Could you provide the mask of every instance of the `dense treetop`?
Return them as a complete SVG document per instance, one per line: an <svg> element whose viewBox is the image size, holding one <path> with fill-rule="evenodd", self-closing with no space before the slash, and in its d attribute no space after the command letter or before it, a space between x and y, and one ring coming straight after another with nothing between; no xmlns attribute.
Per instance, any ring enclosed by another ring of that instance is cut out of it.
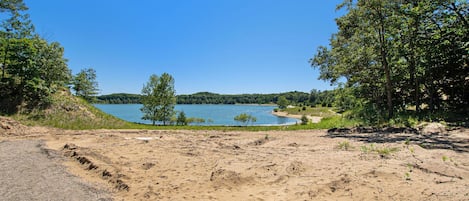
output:
<svg viewBox="0 0 469 201"><path fill-rule="evenodd" d="M0 39L0 64L2 68L0 86L0 113L13 113L19 110L29 110L35 108L46 107L50 102L50 95L60 88L65 87L70 81L71 75L66 63L68 61L63 57L64 49L56 42L48 42L34 32L34 27L29 19L29 16L25 13L28 9L22 0L2 0L0 3Z"/></svg>

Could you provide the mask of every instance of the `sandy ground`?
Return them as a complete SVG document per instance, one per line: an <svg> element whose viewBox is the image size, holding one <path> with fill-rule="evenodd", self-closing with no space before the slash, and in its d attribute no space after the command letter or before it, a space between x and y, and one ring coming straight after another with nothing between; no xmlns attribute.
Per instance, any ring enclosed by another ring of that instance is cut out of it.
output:
<svg viewBox="0 0 469 201"><path fill-rule="evenodd" d="M296 115L287 113L287 112L278 111L276 112L272 112L272 114L281 117L285 117L292 118L296 119L301 120L302 116L303 115ZM316 116L306 115L306 116L312 124L313 123L319 123L321 121L322 117Z"/></svg>
<svg viewBox="0 0 469 201"><path fill-rule="evenodd" d="M309 131L230 132L216 131L160 131L138 130L102 130L70 131L37 127L33 128L16 126L12 128L0 130L0 141L42 140L48 149L55 150L67 159L63 163L69 172L100 188L106 188L113 196L114 200L469 200L469 131L462 129L451 131L408 134L406 130L396 131L363 131L339 130L328 132L323 130ZM386 150L393 150L388 155ZM0 143L1 148L6 143Z"/></svg>

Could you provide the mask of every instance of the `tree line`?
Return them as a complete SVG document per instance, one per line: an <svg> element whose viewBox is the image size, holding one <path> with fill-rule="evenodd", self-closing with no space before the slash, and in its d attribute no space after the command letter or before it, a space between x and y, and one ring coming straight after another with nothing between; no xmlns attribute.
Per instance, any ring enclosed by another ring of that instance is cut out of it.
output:
<svg viewBox="0 0 469 201"><path fill-rule="evenodd" d="M311 93L299 92L295 91L291 92L272 94L249 94L229 95L225 95L207 92L201 92L189 95L176 95L176 104L277 104L280 97L284 97L288 102L288 104L297 105L309 105L313 106L317 105L328 106L332 106L334 99L334 95L333 91L324 91L312 90ZM141 104L142 95L136 94L117 93L115 94L96 96L96 103L109 104Z"/></svg>
<svg viewBox="0 0 469 201"><path fill-rule="evenodd" d="M343 110L353 111L354 116L362 119L371 124L378 124L392 120L397 120L407 117L430 120L445 119L468 120L469 106L469 22L469 6L467 1L449 0L403 0L345 0L337 8L347 12L336 20L339 31L331 36L329 46L321 46L310 61L312 66L320 70L320 78L336 84L345 77L345 81L338 90L335 97L337 106Z"/></svg>

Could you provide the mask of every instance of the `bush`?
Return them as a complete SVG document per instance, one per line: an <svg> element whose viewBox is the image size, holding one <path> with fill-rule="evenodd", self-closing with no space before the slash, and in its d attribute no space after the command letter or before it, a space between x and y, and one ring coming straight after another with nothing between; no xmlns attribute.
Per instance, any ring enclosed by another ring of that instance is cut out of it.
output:
<svg viewBox="0 0 469 201"><path fill-rule="evenodd" d="M253 123L257 121L256 117L255 117L251 115L245 114L247 113L243 113L239 115L235 117L234 116L234 120L239 122L245 124L246 127L251 121Z"/></svg>
<svg viewBox="0 0 469 201"><path fill-rule="evenodd" d="M177 118L176 124L179 125L180 125L184 126L188 124L188 122L185 114L182 110L180 113L179 111L179 114Z"/></svg>
<svg viewBox="0 0 469 201"><path fill-rule="evenodd" d="M302 115L301 120L301 125L307 125L309 122L309 120L306 115Z"/></svg>

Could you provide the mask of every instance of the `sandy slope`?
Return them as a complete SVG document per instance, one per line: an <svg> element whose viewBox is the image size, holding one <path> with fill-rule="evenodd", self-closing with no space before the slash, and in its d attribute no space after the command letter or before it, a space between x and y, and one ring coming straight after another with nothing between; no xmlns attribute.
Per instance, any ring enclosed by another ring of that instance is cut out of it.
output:
<svg viewBox="0 0 469 201"><path fill-rule="evenodd" d="M22 134L16 135L8 134L0 135L0 140L33 138L44 140L49 148L60 151L70 159L66 164L70 172L98 185L106 187L113 192L116 200L366 200L469 200L469 132L464 130L420 135L400 133L391 134L329 133L325 131L229 132L215 131L158 131L136 130L98 130L80 131L44 130L36 132L27 129ZM372 147L376 149L393 148L399 149L389 155L381 155L375 152L365 153L360 146ZM349 150L340 150L337 145L346 141L352 146ZM405 145L404 140L410 136L410 145ZM426 149L415 144L423 144Z"/></svg>

